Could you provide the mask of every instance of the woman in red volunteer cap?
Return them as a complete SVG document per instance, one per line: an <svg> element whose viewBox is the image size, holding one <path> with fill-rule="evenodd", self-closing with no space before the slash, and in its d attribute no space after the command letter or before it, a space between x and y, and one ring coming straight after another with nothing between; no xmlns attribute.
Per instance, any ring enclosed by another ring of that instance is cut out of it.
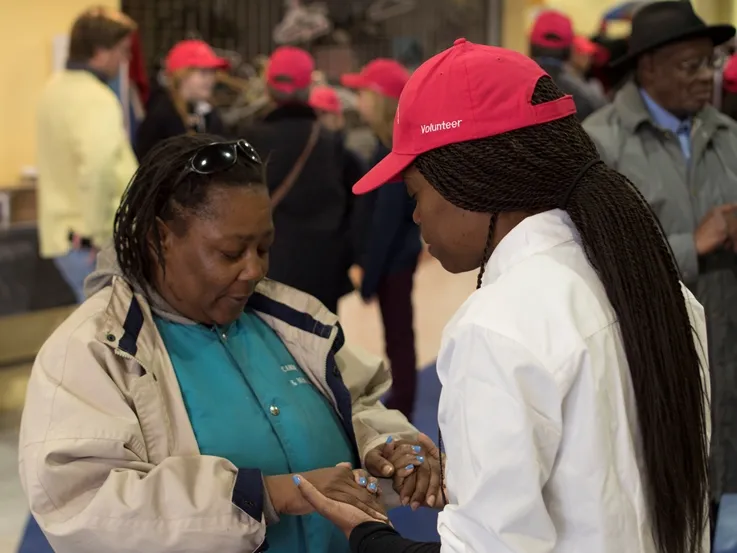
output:
<svg viewBox="0 0 737 553"><path fill-rule="evenodd" d="M411 219L415 204L408 196L400 177L356 202L354 241L355 264L351 270L352 282L365 301L378 298L383 322L387 356L390 362L393 378L392 392L386 406L392 409L398 409L411 419L416 393L416 355L413 325L412 291L414 274L422 247L418 229ZM388 154L392 145L392 127L400 95L409 77L408 71L399 63L390 59L376 59L369 63L357 74L347 74L342 77L342 85L358 90L358 110L363 120L372 128L378 139L377 145L371 164L376 165Z"/></svg>
<svg viewBox="0 0 737 553"><path fill-rule="evenodd" d="M140 160L159 142L164 139L186 133L207 132L220 135L224 134L224 126L216 110L209 104L216 81L216 71L229 68L228 60L217 56L210 46L201 40L185 40L176 44L168 53L165 64L166 78L165 93L157 95L152 101L147 113L137 132L134 147L137 156Z"/></svg>
<svg viewBox="0 0 737 553"><path fill-rule="evenodd" d="M450 273L479 270L478 287L445 328L437 365L442 388L438 419L447 453L445 506L437 521L443 553L692 553L708 551L709 380L703 308L682 284L670 248L653 212L632 183L602 162L594 145L575 118L575 105L539 66L521 54L459 39L454 46L429 60L414 73L402 93L394 127L392 152L354 187L356 194L372 190L402 175L417 204L414 216L432 253ZM440 544L417 544L400 538L390 526L372 520L354 508L325 498L312 487L307 476L297 476L296 483L313 506L350 535L353 552L440 551Z"/></svg>

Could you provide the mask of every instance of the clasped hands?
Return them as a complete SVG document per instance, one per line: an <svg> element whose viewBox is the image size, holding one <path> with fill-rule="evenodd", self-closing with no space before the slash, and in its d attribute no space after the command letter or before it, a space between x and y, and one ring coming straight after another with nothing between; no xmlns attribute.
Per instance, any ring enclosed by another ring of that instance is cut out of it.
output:
<svg viewBox="0 0 737 553"><path fill-rule="evenodd" d="M422 505L435 508L443 508L440 472L440 452L429 437L421 433L416 443L389 438L387 442L368 452L364 460L365 469L352 470L349 463L342 463L334 467L315 470L292 476L286 475L266 478L266 485L274 506L279 513L295 515L301 515L316 511L332 521L348 535L353 528L362 522L371 521L388 522L385 509L380 499L381 492L376 478L391 478L394 490L399 494L402 503L415 509Z"/></svg>

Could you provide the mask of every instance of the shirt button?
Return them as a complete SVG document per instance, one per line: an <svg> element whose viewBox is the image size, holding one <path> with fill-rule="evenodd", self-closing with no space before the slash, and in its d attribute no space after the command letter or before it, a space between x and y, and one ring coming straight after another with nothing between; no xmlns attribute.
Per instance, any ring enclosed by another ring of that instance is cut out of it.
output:
<svg viewBox="0 0 737 553"><path fill-rule="evenodd" d="M221 339L224 341L228 340L227 339L227 334L223 332L222 334L221 332Z"/></svg>
<svg viewBox="0 0 737 553"><path fill-rule="evenodd" d="M270 413L274 416L278 416L280 412L279 408L275 405L271 405L269 409Z"/></svg>

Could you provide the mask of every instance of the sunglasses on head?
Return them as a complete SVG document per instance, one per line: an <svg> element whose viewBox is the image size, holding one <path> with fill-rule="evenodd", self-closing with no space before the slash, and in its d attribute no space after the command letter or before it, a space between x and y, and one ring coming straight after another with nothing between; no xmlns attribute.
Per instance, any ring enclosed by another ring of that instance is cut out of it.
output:
<svg viewBox="0 0 737 553"><path fill-rule="evenodd" d="M228 170L236 164L240 156L244 156L244 158L254 164L260 165L262 163L257 151L246 141L242 139L236 141L222 142L217 142L203 146L196 151L190 159L187 166L188 171L203 175L208 175Z"/></svg>

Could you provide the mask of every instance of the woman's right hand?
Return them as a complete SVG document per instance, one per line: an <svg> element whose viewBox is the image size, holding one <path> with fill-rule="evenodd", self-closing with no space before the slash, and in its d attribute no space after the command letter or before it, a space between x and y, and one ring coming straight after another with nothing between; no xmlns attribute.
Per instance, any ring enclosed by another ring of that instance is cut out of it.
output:
<svg viewBox="0 0 737 553"><path fill-rule="evenodd" d="M311 483L320 493L331 499L354 506L373 518L382 521L388 520L383 508L378 499L378 485L375 478L360 470L353 471L348 463L342 463L335 467L319 469L299 474ZM295 485L292 474L265 477L265 484L274 508L279 514L298 515L304 515L313 512L313 507L303 496Z"/></svg>

